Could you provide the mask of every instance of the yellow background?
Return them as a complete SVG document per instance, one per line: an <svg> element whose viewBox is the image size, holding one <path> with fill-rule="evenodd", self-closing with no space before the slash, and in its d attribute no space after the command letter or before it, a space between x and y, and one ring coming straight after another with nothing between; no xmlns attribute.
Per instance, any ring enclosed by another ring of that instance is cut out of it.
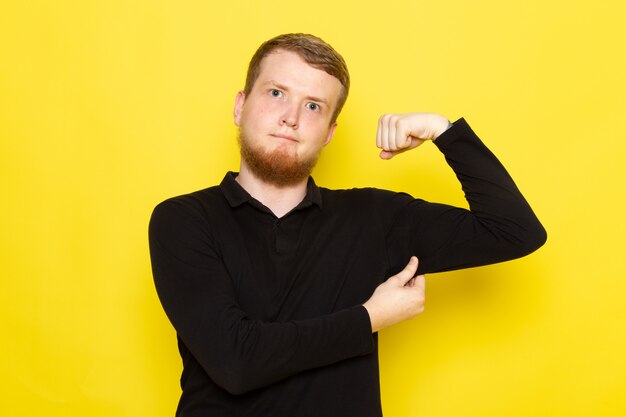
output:
<svg viewBox="0 0 626 417"><path fill-rule="evenodd" d="M152 284L147 245L147 224L152 208L163 199L218 183L226 170L237 170L239 160L231 114L235 92L243 86L246 64L260 42L281 32L314 32L335 46L349 62L353 86L336 135L315 172L317 183L332 188L372 186L404 191L430 200L465 205L459 185L432 144L388 162L379 160L374 145L377 116L384 112L435 111L454 119L463 116L506 166L548 230L549 243L532 256L504 264L428 277L426 313L414 320L384 331L381 336L382 395L386 416L625 416L626 408L626 289L624 200L626 151L625 1L390 1L377 2L322 0L313 2L104 0L100 1L4 1L0 7L0 320L0 411L7 416L173 416L179 393L178 380L181 367L174 332L161 309Z"/></svg>

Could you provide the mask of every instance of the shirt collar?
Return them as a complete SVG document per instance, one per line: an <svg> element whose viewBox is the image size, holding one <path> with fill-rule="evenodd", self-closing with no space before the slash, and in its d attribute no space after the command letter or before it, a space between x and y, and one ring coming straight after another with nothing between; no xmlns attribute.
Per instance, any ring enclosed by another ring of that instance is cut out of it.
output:
<svg viewBox="0 0 626 417"><path fill-rule="evenodd" d="M233 208L241 205L247 202L255 206L261 204L248 193L236 180L238 173L229 171L224 177L220 184L220 188L223 194L229 203ZM309 177L307 184L307 191L304 199L300 202L296 208L303 208L314 204L321 208L322 206L322 199L320 189L315 183L312 177Z"/></svg>

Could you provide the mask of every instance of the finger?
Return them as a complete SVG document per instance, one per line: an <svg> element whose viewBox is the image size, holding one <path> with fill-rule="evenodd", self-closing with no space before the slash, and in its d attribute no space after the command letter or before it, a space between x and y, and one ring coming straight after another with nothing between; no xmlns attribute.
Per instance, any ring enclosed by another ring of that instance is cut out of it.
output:
<svg viewBox="0 0 626 417"><path fill-rule="evenodd" d="M378 148L382 148L382 140L381 136L382 124L382 115L378 120L378 124L376 140L376 145Z"/></svg>
<svg viewBox="0 0 626 417"><path fill-rule="evenodd" d="M414 256L412 256L405 268L394 276L398 278L400 284L403 286L409 282L415 275L418 265L418 259Z"/></svg>
<svg viewBox="0 0 626 417"><path fill-rule="evenodd" d="M387 150L389 150L389 116L390 115L386 114L382 116L381 131L381 145L382 149Z"/></svg>
<svg viewBox="0 0 626 417"><path fill-rule="evenodd" d="M398 120L396 124L396 130L394 138L397 144L397 149L402 149L406 148L410 146L412 141L411 132L408 126L402 120Z"/></svg>
<svg viewBox="0 0 626 417"><path fill-rule="evenodd" d="M396 125L397 121L396 117L392 116L390 119L388 133L388 148L384 148L387 150L391 150L394 151L398 149L397 136L397 130Z"/></svg>

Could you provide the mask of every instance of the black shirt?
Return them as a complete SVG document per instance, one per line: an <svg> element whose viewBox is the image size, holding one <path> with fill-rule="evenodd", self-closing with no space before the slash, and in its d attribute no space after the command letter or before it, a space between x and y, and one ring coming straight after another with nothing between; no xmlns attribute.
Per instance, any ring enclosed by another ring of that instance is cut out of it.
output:
<svg viewBox="0 0 626 417"><path fill-rule="evenodd" d="M331 190L319 187L309 178L305 200L280 219L246 192L235 180L236 174L228 172L220 186L169 199L157 206L150 222L150 247L156 288L164 308L176 330L184 368L181 379L182 393L177 416L265 416L368 417L381 416L376 334L372 336L368 313L362 305L382 281L401 270L413 254L420 258L419 273L429 273L493 263L526 255L542 245L546 238L545 231L501 164L476 136L462 118L435 141L461 182L471 210L417 200L406 194L376 189Z"/></svg>

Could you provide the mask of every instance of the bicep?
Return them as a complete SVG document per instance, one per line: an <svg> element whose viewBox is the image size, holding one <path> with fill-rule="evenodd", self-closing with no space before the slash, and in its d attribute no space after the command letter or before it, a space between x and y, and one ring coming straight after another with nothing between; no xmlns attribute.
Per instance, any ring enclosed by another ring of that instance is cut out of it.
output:
<svg viewBox="0 0 626 417"><path fill-rule="evenodd" d="M399 211L387 236L387 245L393 269L400 269L411 255L419 256L420 262L418 273L432 273L490 264L520 257L530 252L533 248L527 248L526 241L523 237L525 227L508 218L473 212L469 210L444 204L432 203L421 200L413 200Z"/></svg>

